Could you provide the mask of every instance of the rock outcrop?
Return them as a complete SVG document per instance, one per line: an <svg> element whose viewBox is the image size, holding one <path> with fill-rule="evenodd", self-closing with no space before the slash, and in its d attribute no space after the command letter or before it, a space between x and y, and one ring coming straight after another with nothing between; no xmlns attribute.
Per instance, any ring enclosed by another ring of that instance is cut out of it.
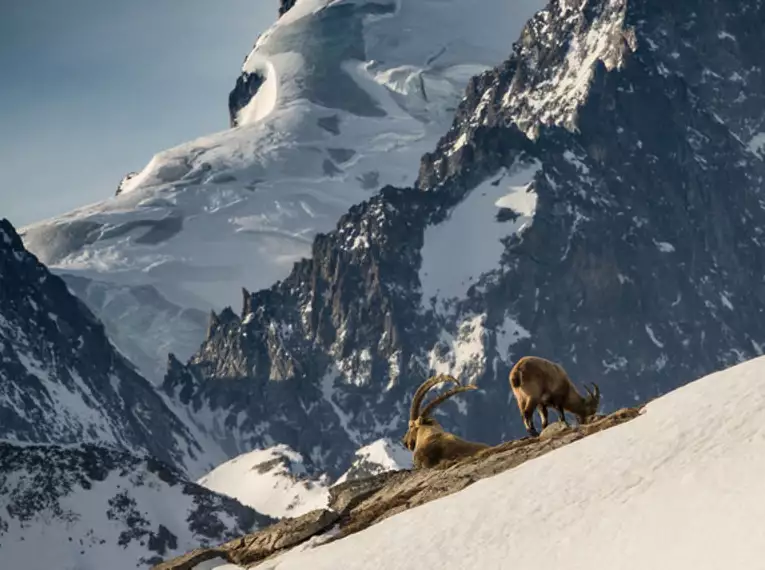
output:
<svg viewBox="0 0 765 570"><path fill-rule="evenodd" d="M283 520L256 533L226 543L218 547L198 550L154 566L153 570L191 570L201 562L216 559L246 567L255 567L262 562L310 539L315 545L339 539L362 530L396 514L459 491L481 479L495 475L594 433L613 427L637 417L642 411L637 408L627 408L579 427L567 428L551 424L542 438L529 438L508 442L486 450L470 458L429 469L389 472L340 484L331 489L329 509L313 511L299 518Z"/></svg>
<svg viewBox="0 0 765 570"><path fill-rule="evenodd" d="M280 4L278 13L280 17L283 15L293 7L296 1L297 0L280 0Z"/></svg>

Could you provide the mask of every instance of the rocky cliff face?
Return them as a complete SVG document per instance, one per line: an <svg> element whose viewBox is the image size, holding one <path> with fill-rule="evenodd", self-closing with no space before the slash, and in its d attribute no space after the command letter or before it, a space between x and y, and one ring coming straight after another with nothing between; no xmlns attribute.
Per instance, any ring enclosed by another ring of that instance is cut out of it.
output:
<svg viewBox="0 0 765 570"><path fill-rule="evenodd" d="M208 458L187 427L177 418L157 392L111 344L102 325L68 289L60 278L51 274L34 256L27 252L11 224L5 220L0 221L0 438L14 442L44 444L102 444L141 454L148 453L161 460L195 474L206 469L214 456Z"/></svg>
<svg viewBox="0 0 765 570"><path fill-rule="evenodd" d="M520 421L507 384L507 373L518 356L531 353L559 360L577 381L599 382L607 409L663 393L700 375L757 354L765 342L763 272L763 185L765 166L759 141L765 137L765 61L759 45L765 10L760 1L675 2L610 0L585 1L553 0L527 24L506 63L472 79L449 132L423 160L415 188L387 188L347 212L333 232L315 238L311 259L297 263L290 276L269 289L245 294L240 315L228 309L212 318L205 343L186 365L173 361L164 388L203 416L200 422L220 439L232 435L244 448L282 441L311 459L316 467L338 474L356 446L384 436L398 437L404 431L409 394L430 371L451 372L482 389L444 407L446 427L491 444L520 431Z"/></svg>

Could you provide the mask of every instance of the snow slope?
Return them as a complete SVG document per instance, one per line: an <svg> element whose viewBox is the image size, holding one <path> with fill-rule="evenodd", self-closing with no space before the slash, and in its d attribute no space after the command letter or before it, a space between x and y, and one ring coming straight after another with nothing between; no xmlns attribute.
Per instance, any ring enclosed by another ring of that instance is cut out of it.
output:
<svg viewBox="0 0 765 570"><path fill-rule="evenodd" d="M296 517L318 508L326 507L328 496L328 482L325 475L315 480L310 477L304 465L302 456L285 445L278 445L268 449L252 451L236 457L220 465L205 476L198 480L199 484L213 491L230 496L262 513L277 518Z"/></svg>
<svg viewBox="0 0 765 570"><path fill-rule="evenodd" d="M21 240L11 224L0 218L0 439L17 443L73 444L88 443L113 446L137 454L149 453L161 460L183 469L192 476L199 476L226 457L221 448L200 435L192 422L185 422L173 412L173 405L139 374L111 343L102 325L81 301L72 295L59 277L51 274L35 257L25 250Z"/></svg>
<svg viewBox="0 0 765 570"><path fill-rule="evenodd" d="M505 58L525 21L544 4L544 0L485 0L477 10L472 0L301 0L261 37L243 65L243 77L256 76L263 80L255 94L236 114L237 126L156 154L142 171L120 183L120 195L23 229L24 242L41 260L63 274L77 277L76 290L103 322L125 354L156 382L162 379L168 351L185 361L204 339L204 312L240 304L240 288L260 289L287 275L295 260L308 255L314 234L331 229L342 213L386 184L411 185L417 176L420 158L447 131L468 79Z"/></svg>
<svg viewBox="0 0 765 570"><path fill-rule="evenodd" d="M515 233L520 233L531 224L535 212L536 196L533 190L533 180L541 165L535 161L525 164L516 164L510 169L505 169L473 190L468 197L454 208L445 222L427 227L425 231L420 274L423 302L432 303L436 299L435 307L438 311L447 302L465 298L470 287L476 284L482 275L497 267L505 247L501 240ZM514 220L510 223L500 215L506 212ZM459 259L461 263L455 264L454 259Z"/></svg>
<svg viewBox="0 0 765 570"><path fill-rule="evenodd" d="M326 508L328 502L330 485L329 478L324 474L313 478L306 467L302 456L287 446L280 444L270 448L242 454L220 465L198 480L198 484L208 489L231 497L263 514L276 518L297 517L315 509ZM374 475L387 471L411 468L411 454L403 446L388 439L380 439L358 450L350 468L332 484L339 484L349 480Z"/></svg>
<svg viewBox="0 0 765 570"><path fill-rule="evenodd" d="M765 513L765 496L762 492L762 473L765 468L765 426L761 418L765 403L765 356L700 379L650 403L643 415L627 423L592 436L489 479L485 479L456 494L394 516L358 534L324 546L294 550L267 565L270 570L341 568L351 570L436 568L460 570L466 568L538 568L541 560L551 567L560 566L571 569L601 569L617 567L623 570L658 568L708 570L731 567L760 567L765 528L761 523Z"/></svg>
<svg viewBox="0 0 765 570"><path fill-rule="evenodd" d="M93 445L73 446L18 446L0 442L0 546L3 568L53 569L70 570L103 569L124 570L147 567L163 558L178 555L201 544L214 545L274 522L229 498L211 492L184 479L180 473L156 461Z"/></svg>
<svg viewBox="0 0 765 570"><path fill-rule="evenodd" d="M376 475L384 472L412 468L412 458L411 453L399 443L393 441L389 438L382 438L356 451L355 457L349 469L336 480L335 485L351 480Z"/></svg>

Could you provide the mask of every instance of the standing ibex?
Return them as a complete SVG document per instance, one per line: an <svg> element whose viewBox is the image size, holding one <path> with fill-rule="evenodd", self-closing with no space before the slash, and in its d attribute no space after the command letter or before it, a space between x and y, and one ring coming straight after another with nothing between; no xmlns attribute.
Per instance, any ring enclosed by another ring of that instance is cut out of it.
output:
<svg viewBox="0 0 765 570"><path fill-rule="evenodd" d="M597 385L592 382L593 390L585 386L588 395L584 397L579 394L565 370L558 364L542 358L533 356L524 356L516 363L509 375L510 386L515 397L527 431L532 436L538 435L533 422L533 414L536 407L542 419L542 430L548 426L548 406L555 408L561 420L567 425L565 410L575 414L580 424L585 423L587 418L595 414L600 402L600 391Z"/></svg>
<svg viewBox="0 0 765 570"><path fill-rule="evenodd" d="M431 378L424 382L414 394L411 406L408 430L403 439L403 443L413 454L413 462L416 469L424 467L432 467L443 461L469 456L489 447L485 444L467 441L445 431L436 420L430 417L430 412L437 406L449 398L459 393L476 389L474 385L462 386L458 380L451 376L445 375L440 375ZM456 387L438 396L420 411L420 407L428 391L435 386L446 382L455 383Z"/></svg>

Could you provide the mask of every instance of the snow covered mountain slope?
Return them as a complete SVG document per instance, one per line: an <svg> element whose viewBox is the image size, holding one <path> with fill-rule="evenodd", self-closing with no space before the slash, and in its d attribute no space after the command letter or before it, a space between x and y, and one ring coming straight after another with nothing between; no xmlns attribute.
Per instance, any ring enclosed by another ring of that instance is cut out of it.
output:
<svg viewBox="0 0 765 570"><path fill-rule="evenodd" d="M254 451L240 455L218 466L198 481L199 484L213 491L230 496L262 513L275 518L296 517L318 508L326 507L328 496L328 481L326 477L311 478L303 463L303 458L284 444L267 449Z"/></svg>
<svg viewBox="0 0 765 570"><path fill-rule="evenodd" d="M299 547L266 564L270 570L331 569L340 567L350 570L441 568L451 570L470 568L506 568L512 560L512 567L524 570L539 567L540 555L548 565L576 569L625 569L665 568L711 570L727 567L758 567L765 530L759 522L765 514L761 475L765 466L765 425L760 418L765 407L765 358L761 357L703 378L649 403L641 417L570 444L491 478L484 479L459 492L396 515L347 538L315 548Z"/></svg>
<svg viewBox="0 0 765 570"><path fill-rule="evenodd" d="M154 386L144 379L108 340L103 327L82 302L71 294L62 280L51 273L24 249L22 242L9 222L0 219L0 439L15 442L62 444L89 443L112 446L141 454L147 452L168 463L198 474L220 459L222 452L213 445L211 449L202 449L192 431L174 415Z"/></svg>
<svg viewBox="0 0 765 570"><path fill-rule="evenodd" d="M173 553L179 554L202 544L213 545L270 524L271 520L229 498L211 492L187 480L178 472L157 461L93 445L73 446L21 446L0 442L0 546L4 568L79 570L90 568L122 570L144 568Z"/></svg>
<svg viewBox="0 0 765 570"><path fill-rule="evenodd" d="M471 80L449 132L423 160L416 188L386 188L345 214L333 232L316 236L311 259L297 263L289 277L269 289L246 295L240 315L226 310L212 320L205 343L185 366L175 366L164 388L208 423L236 426L237 439L249 448L285 443L334 476L342 474L356 449L382 437L399 438L406 429L407 405L415 386L432 371L453 373L481 388L441 407L445 426L468 438L494 443L521 433L521 420L507 384L508 371L520 355L531 353L561 361L576 382L595 381L601 386L605 411L648 399L708 373L761 353L765 344L765 247L765 162L749 145L755 133L765 130L765 54L760 45L765 6L756 0L715 2L708 11L697 2L553 1L527 24L508 62Z"/></svg>
<svg viewBox="0 0 765 570"><path fill-rule="evenodd" d="M350 468L340 477L335 481L335 485L348 481L367 477L385 472L412 468L412 454L399 443L395 442L388 438L382 438L356 451L355 456Z"/></svg>
<svg viewBox="0 0 765 570"><path fill-rule="evenodd" d="M312 465L306 466L304 458L285 445L278 445L271 448L244 453L218 466L208 474L198 480L199 484L213 491L230 496L264 514L275 518L298 517L313 510L327 507L330 486L388 471L411 468L411 453L402 446L387 439L381 439L358 450L351 465L345 473L332 483L326 474L312 475L315 469Z"/></svg>
<svg viewBox="0 0 765 570"><path fill-rule="evenodd" d="M186 361L204 339L204 313L240 303L242 286L258 290L287 275L295 261L310 254L312 238L317 232L330 230L350 205L363 201L385 184L414 184L419 160L447 130L469 77L504 60L519 29L544 0L486 0L478 11L471 0L302 0L284 5L285 14L259 38L229 99L232 121L238 127L201 138L157 154L141 172L124 179L116 197L22 229L25 243L42 261L63 275L79 277L68 282L103 322L120 348L152 380L162 380L168 351Z"/></svg>

